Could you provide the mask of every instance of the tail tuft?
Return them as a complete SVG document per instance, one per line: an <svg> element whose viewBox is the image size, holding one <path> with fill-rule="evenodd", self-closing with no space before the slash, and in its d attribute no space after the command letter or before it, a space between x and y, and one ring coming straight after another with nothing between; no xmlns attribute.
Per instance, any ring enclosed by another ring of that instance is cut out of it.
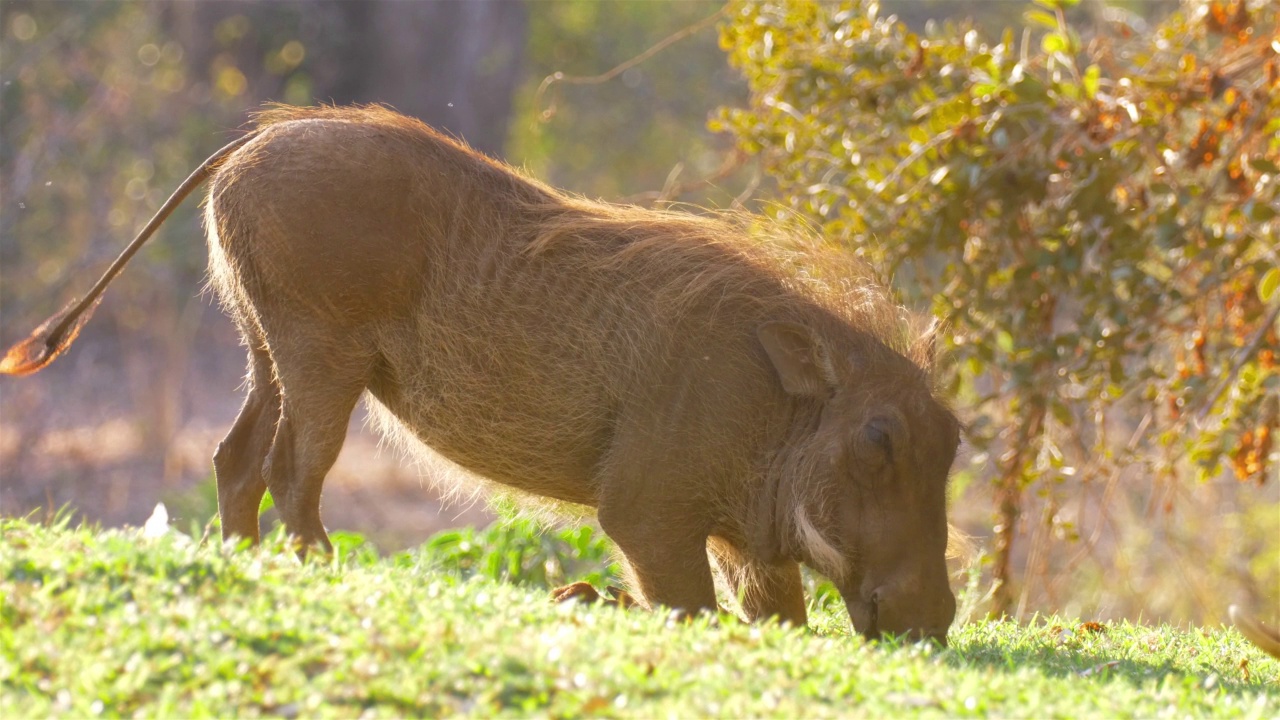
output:
<svg viewBox="0 0 1280 720"><path fill-rule="evenodd" d="M0 360L0 374L22 376L33 374L44 368L70 346L97 306L97 302L79 309L79 301L74 301L34 330L27 338L12 346Z"/></svg>

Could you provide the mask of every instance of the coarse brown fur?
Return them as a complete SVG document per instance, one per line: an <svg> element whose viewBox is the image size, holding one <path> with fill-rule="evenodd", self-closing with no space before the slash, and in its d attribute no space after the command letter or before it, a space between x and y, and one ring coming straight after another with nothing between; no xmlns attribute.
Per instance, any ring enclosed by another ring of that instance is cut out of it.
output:
<svg viewBox="0 0 1280 720"><path fill-rule="evenodd" d="M807 563L837 580L858 630L944 638L955 609L944 566L946 477L958 440L958 424L931 387L932 331L897 309L861 265L799 232L785 233L748 215L691 215L601 203L565 195L385 108L273 108L260 113L252 136L205 162L211 178L206 216L212 285L243 333L250 354L249 397L214 459L224 533L258 538L257 502L269 486L288 528L304 544L328 544L319 514L320 490L356 401L366 392L383 428L409 445L428 448L474 476L542 498L592 507L627 560L643 601L692 610L716 605L707 548L751 615L805 621L797 562ZM32 370L36 335L2 369ZM41 367L70 342L66 340L41 357ZM82 311L56 321L83 323Z"/></svg>

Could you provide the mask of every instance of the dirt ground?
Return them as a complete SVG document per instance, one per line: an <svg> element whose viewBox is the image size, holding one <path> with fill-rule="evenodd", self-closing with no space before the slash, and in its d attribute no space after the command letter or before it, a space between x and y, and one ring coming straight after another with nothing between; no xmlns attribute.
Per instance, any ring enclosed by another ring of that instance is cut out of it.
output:
<svg viewBox="0 0 1280 720"><path fill-rule="evenodd" d="M141 525L160 501L165 501L174 522L184 529L192 520L210 517L216 510L211 457L240 407L244 357L233 328L215 308L199 307L194 314L195 328L162 347L131 336L94 328L100 322L109 331L111 319L98 316L68 353L41 373L25 378L0 378L0 513L11 516L46 515L65 505L81 518L108 526ZM492 519L482 504L446 506L427 481L392 448L380 448L377 437L365 429L363 408L354 415L343 452L325 484L322 513L328 529L361 532L387 552L415 545L436 532L450 527L487 524ZM6 314L3 339L11 341L24 330L15 324L39 319L18 319Z"/></svg>

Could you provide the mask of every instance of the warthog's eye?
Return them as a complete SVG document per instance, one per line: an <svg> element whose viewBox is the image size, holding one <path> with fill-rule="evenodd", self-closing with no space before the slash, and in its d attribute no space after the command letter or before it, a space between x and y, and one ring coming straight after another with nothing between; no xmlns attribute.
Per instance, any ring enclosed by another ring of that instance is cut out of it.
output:
<svg viewBox="0 0 1280 720"><path fill-rule="evenodd" d="M872 423L867 426L865 430L865 435L868 442L881 448L886 452L892 452L892 444L891 439L887 430Z"/></svg>
<svg viewBox="0 0 1280 720"><path fill-rule="evenodd" d="M893 437L896 429L893 419L886 417L874 417L863 427L860 445L861 454L865 460L878 464L889 461L893 455Z"/></svg>

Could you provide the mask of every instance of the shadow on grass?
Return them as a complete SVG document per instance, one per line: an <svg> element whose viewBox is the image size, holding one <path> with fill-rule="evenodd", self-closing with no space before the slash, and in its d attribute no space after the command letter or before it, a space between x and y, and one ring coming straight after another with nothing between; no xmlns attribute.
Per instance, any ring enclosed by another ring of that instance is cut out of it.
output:
<svg viewBox="0 0 1280 720"><path fill-rule="evenodd" d="M1200 673L1164 656L1150 660L1117 657L1118 653L1109 653L1103 650L1074 647L1056 647L1040 646L1012 649L996 641L972 640L958 648L954 647L938 656L945 664L957 668L981 668L1013 672L1030 669L1050 677L1071 677L1082 681L1117 680L1128 682L1136 688L1153 681L1159 683L1168 678L1179 684L1193 683L1207 690L1217 688L1230 693L1261 692L1280 698L1280 687L1269 680L1269 674L1253 672L1251 681L1239 677L1224 677L1208 667Z"/></svg>

